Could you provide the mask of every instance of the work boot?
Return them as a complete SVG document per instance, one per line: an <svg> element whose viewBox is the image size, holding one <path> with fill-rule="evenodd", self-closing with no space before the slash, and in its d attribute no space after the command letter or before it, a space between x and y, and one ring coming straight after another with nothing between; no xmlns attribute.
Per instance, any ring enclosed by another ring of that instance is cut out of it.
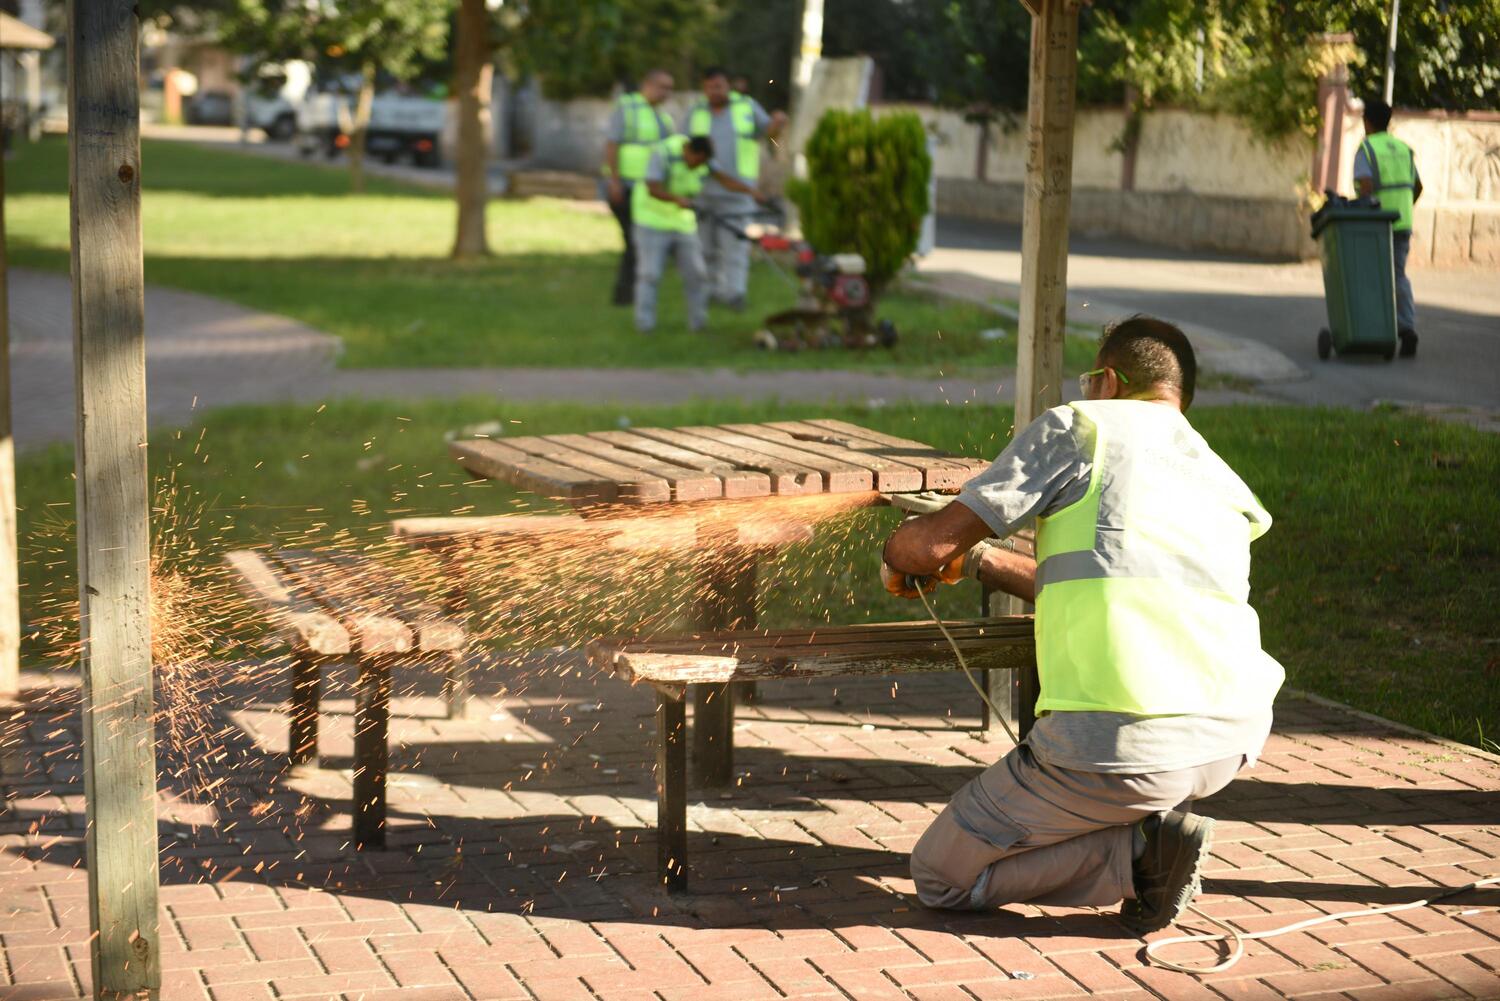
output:
<svg viewBox="0 0 1500 1001"><path fill-rule="evenodd" d="M1133 879L1136 897L1121 904L1121 920L1132 930L1141 935L1164 928L1178 920L1201 887L1200 867L1210 850L1214 819L1170 810L1164 814L1150 817L1140 825L1145 841L1144 852L1133 862Z"/></svg>
<svg viewBox="0 0 1500 1001"><path fill-rule="evenodd" d="M1405 358L1415 357L1419 338L1415 330L1403 329L1398 332L1400 343L1399 356Z"/></svg>

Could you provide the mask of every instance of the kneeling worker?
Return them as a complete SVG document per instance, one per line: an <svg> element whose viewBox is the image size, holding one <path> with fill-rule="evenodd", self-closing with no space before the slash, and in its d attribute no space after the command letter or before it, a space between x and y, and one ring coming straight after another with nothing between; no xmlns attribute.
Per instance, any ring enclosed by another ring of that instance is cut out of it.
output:
<svg viewBox="0 0 1500 1001"><path fill-rule="evenodd" d="M637 183L631 192L636 254L635 325L643 333L655 328L658 287L669 254L675 254L687 301L689 330L702 330L707 318L708 287L693 199L701 190L704 179L710 176L729 189L753 193L748 187L710 166L714 146L707 137L674 135L656 145L645 170L644 183Z"/></svg>
<svg viewBox="0 0 1500 1001"><path fill-rule="evenodd" d="M1193 397L1196 367L1192 346L1176 326L1136 316L1106 330L1092 371L1079 379L1086 400L1049 410L1020 432L999 457L942 511L905 522L886 543L882 573L888 588L903 596L967 574L1037 604L1035 625L1040 687L1036 723L1023 743L963 787L915 846L910 864L920 900L929 907L983 909L1011 903L1101 907L1123 900L1122 919L1141 934L1173 923L1198 891L1200 867L1209 850L1214 821L1178 809L1221 789L1258 756L1270 731L1273 699L1285 676L1280 665L1261 650L1258 619L1248 602L1250 543L1268 530L1272 519L1236 473L1214 453L1183 416ZM1036 520L1036 560L983 541L1008 536Z"/></svg>

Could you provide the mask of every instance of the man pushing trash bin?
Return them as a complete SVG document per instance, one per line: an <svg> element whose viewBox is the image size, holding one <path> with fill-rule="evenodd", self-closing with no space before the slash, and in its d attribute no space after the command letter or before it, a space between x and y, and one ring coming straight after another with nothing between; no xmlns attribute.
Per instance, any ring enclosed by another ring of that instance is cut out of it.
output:
<svg viewBox="0 0 1500 1001"><path fill-rule="evenodd" d="M1364 104L1363 119L1366 136L1354 157L1353 176L1358 194L1363 197L1375 196L1384 210L1398 212L1399 218L1392 227L1394 269L1396 289L1397 323L1401 357L1415 356L1418 340L1413 292L1405 271L1411 242L1413 208L1423 189L1411 147L1387 132L1392 113L1390 106L1379 98L1370 98Z"/></svg>
<svg viewBox="0 0 1500 1001"><path fill-rule="evenodd" d="M1022 743L962 788L912 849L911 870L920 902L930 907L979 910L1015 903L1100 907L1122 901L1122 920L1143 934L1179 919L1199 887L1200 868L1209 851L1213 822L1181 806L1219 791L1261 753L1284 670L1261 649L1257 615L1248 603L1250 543L1268 529L1272 519L1238 475L1208 445L1183 416L1193 398L1196 366L1192 347L1179 329L1163 321L1138 315L1107 329L1092 370L1079 378L1085 401L1053 408L1017 433L1011 444L943 510L906 521L886 542L882 575L888 589L902 597L968 576L1036 603L1036 647L1040 686L1036 723ZM1036 521L1035 557L984 540L1008 536Z"/></svg>

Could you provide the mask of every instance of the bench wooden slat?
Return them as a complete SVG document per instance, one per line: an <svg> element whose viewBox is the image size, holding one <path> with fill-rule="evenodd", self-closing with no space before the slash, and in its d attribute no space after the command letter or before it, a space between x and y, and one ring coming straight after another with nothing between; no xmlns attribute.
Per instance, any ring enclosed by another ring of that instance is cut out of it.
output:
<svg viewBox="0 0 1500 1001"><path fill-rule="evenodd" d="M637 452L629 452L589 435L548 435L544 439L605 460L620 466L639 470L643 474L664 480L671 489L670 499L680 502L719 498L723 496L723 483L719 476L700 470L675 464L656 457Z"/></svg>
<svg viewBox="0 0 1500 1001"><path fill-rule="evenodd" d="M828 440L827 432L796 422L775 422L770 424L733 424L724 426L736 432L799 448L805 451L819 454L870 470L874 473L874 489L887 492L921 491L925 483L924 470L920 467L894 459L847 448Z"/></svg>
<svg viewBox="0 0 1500 1001"><path fill-rule="evenodd" d="M844 446L857 451L866 451L921 466L924 470L925 488L940 490L958 488L987 467L988 463L981 460L953 456L919 442L873 431L843 421L832 419L815 419L805 422L830 433L831 437Z"/></svg>
<svg viewBox="0 0 1500 1001"><path fill-rule="evenodd" d="M360 582L366 601L375 601L384 614L385 609L409 629L415 642L414 649L426 652L451 652L462 650L466 645L466 633L462 622L446 612L440 604L406 586L402 581L394 579L369 580L369 573L378 566L350 552L331 551L318 554L322 559L352 580Z"/></svg>
<svg viewBox="0 0 1500 1001"><path fill-rule="evenodd" d="M646 455L678 465L714 474L721 482L724 498L729 499L769 496L771 492L771 481L767 474L758 470L742 469L721 459L628 431L604 431L590 433L587 437L604 442L623 451Z"/></svg>
<svg viewBox="0 0 1500 1001"><path fill-rule="evenodd" d="M680 429L687 433L699 436L815 470L822 474L824 489L830 493L843 493L868 491L874 488L873 473L865 467L789 445L715 426L695 426Z"/></svg>
<svg viewBox="0 0 1500 1001"><path fill-rule="evenodd" d="M556 498L576 503L607 503L616 500L617 492L613 479L589 473L534 456L490 439L469 439L450 442L450 454L467 470L480 477L507 482L546 497Z"/></svg>
<svg viewBox="0 0 1500 1001"><path fill-rule="evenodd" d="M321 605L344 625L354 639L358 652L365 655L407 653L414 649L416 642L411 630L395 616L384 613L382 604L366 594L359 575L350 575L342 572L316 554L297 550L283 550L272 553L272 558L306 587Z"/></svg>
<svg viewBox="0 0 1500 1001"><path fill-rule="evenodd" d="M671 488L666 480L633 467L619 464L562 444L552 437L526 436L506 439L505 443L508 447L559 465L575 469L587 474L609 478L615 485L615 500L625 503L657 503L672 500Z"/></svg>
<svg viewBox="0 0 1500 1001"><path fill-rule="evenodd" d="M654 640L596 641L589 646L590 662L627 680L668 686L739 681L905 673L959 669L951 648L936 626L929 623L924 629L912 628L859 631L862 627L844 627L835 642L825 642L807 630L762 633L735 631ZM1030 617L973 621L949 624L949 630L973 670L1027 668L1034 662L1035 648Z"/></svg>
<svg viewBox="0 0 1500 1001"><path fill-rule="evenodd" d="M246 550L229 552L224 559L233 572L236 584L247 599L268 613L274 627L286 635L291 645L317 655L341 655L350 653L353 645L348 631L309 596L301 591L294 579L280 571L258 553Z"/></svg>
<svg viewBox="0 0 1500 1001"><path fill-rule="evenodd" d="M823 493L823 473L817 469L771 456L761 452L731 445L705 437L688 433L681 429L660 429L647 428L638 430L639 434L745 468L765 473L770 477L772 494L796 496Z"/></svg>

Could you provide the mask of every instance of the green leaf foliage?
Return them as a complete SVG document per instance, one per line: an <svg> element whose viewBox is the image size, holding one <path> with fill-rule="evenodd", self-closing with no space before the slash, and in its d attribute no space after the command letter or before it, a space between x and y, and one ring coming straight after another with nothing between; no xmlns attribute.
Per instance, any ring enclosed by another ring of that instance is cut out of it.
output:
<svg viewBox="0 0 1500 1001"><path fill-rule="evenodd" d="M231 47L271 59L310 58L327 67L353 69L372 64L376 70L397 79L410 79L423 64L445 57L453 0L359 0L350 3L333 0L235 0L219 17L222 39Z"/></svg>
<svg viewBox="0 0 1500 1001"><path fill-rule="evenodd" d="M824 114L805 146L809 178L790 182L787 192L799 208L804 235L821 253L854 252L863 255L872 289L878 294L906 263L916 249L921 224L929 208L929 184L932 168L925 129L916 113L904 112L875 117L867 111L831 110Z"/></svg>

